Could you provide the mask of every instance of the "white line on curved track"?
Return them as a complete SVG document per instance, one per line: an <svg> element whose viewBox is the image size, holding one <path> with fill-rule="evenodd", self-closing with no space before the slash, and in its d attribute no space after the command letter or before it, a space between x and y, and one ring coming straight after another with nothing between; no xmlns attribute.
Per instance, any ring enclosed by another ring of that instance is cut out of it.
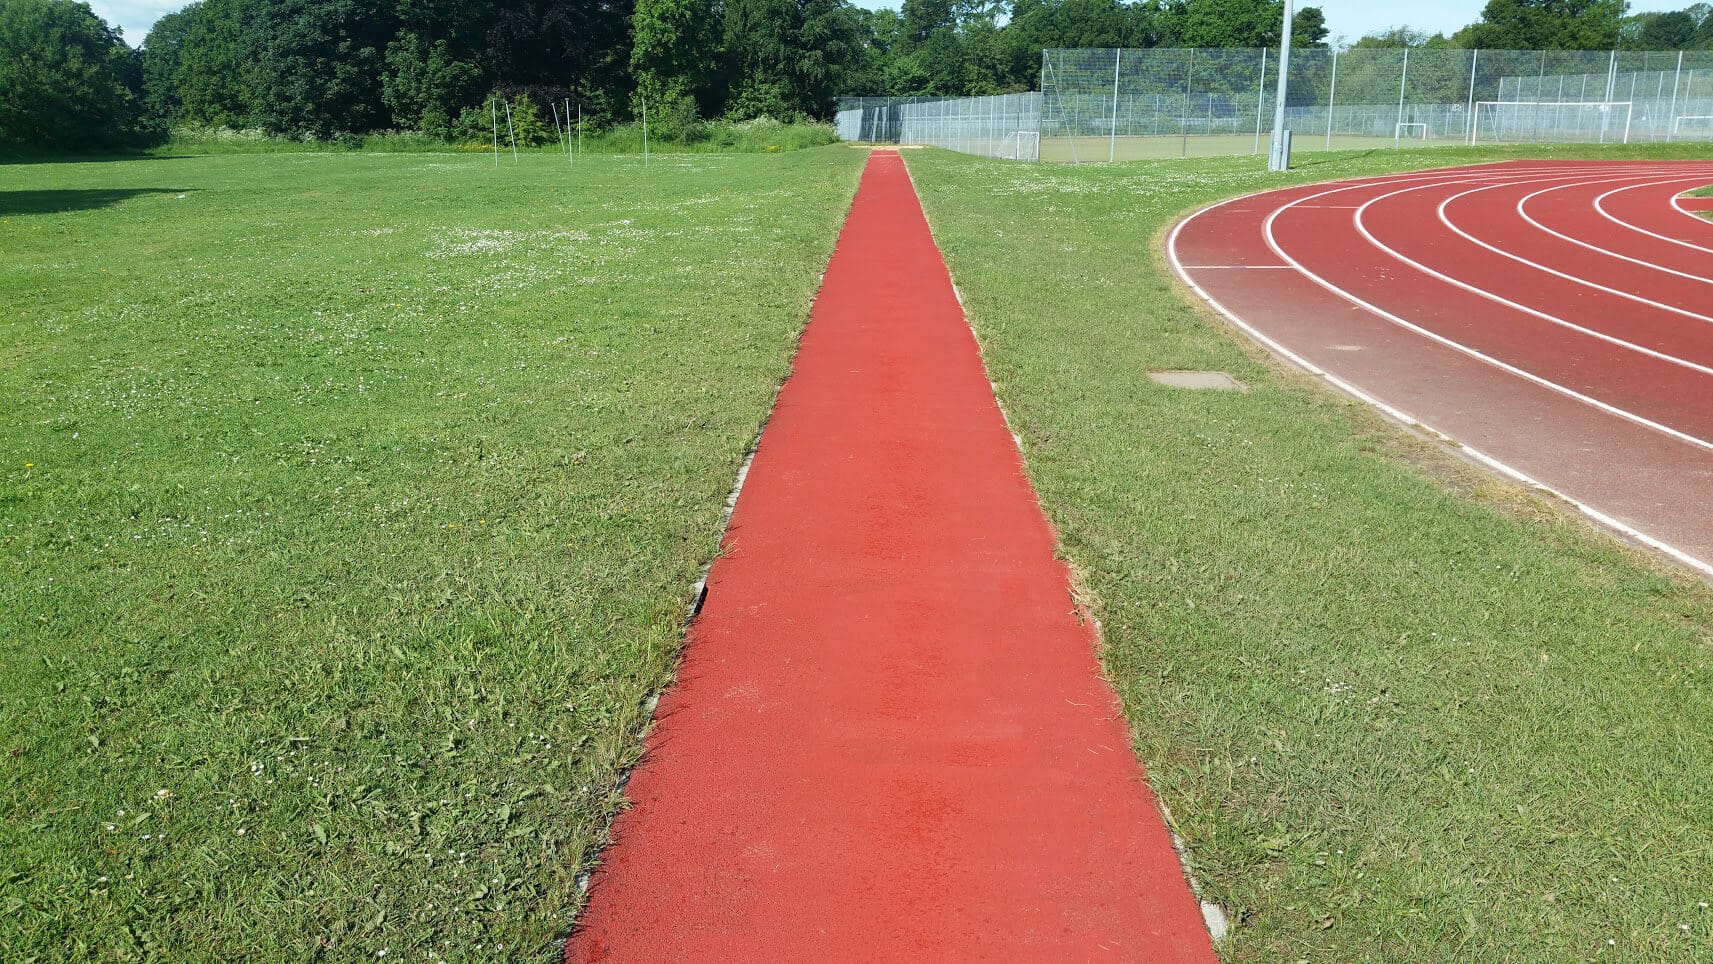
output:
<svg viewBox="0 0 1713 964"><path fill-rule="evenodd" d="M1629 230L1687 248L1713 255L1713 249L1652 231L1618 218L1605 210L1603 203L1607 198L1630 188L1625 188L1605 193L1594 200L1594 208L1604 218ZM1646 185L1637 185L1633 187L1640 187Z"/></svg>
<svg viewBox="0 0 1713 964"><path fill-rule="evenodd" d="M1368 228L1365 219L1370 207L1382 201L1408 193L1468 182L1453 180L1413 186L1377 196L1356 208L1353 226L1372 247L1434 279L1472 293L1485 299L1590 337L1707 375L1713 375L1713 368L1631 342L1566 320L1451 276L1415 260L1380 241ZM1454 231L1474 242L1502 254L1506 254L1466 234L1445 219L1441 204L1441 220ZM1483 187L1476 190L1514 186L1514 182ZM1713 318L1695 315L1705 321L1713 322Z"/></svg>
<svg viewBox="0 0 1713 964"><path fill-rule="evenodd" d="M1681 193L1672 198L1670 202L1672 208L1678 213L1693 219L1705 227L1713 227L1713 221L1710 221L1700 213L1685 208L1681 202L1686 195Z"/></svg>
<svg viewBox="0 0 1713 964"><path fill-rule="evenodd" d="M1454 195L1444 200L1438 207L1438 216L1441 223L1460 236L1496 254L1571 282L1634 301L1665 311L1706 322L1713 323L1713 317L1653 300L1644 296L1603 285L1526 258L1479 238L1459 227L1450 217L1447 210L1452 203L1463 198L1489 190L1498 186L1486 186ZM1610 183L1609 179L1583 183Z"/></svg>
<svg viewBox="0 0 1713 964"><path fill-rule="evenodd" d="M1179 278L1226 320L1268 349L1355 399L1371 406L1401 423L1417 428L1458 447L1461 452L1500 473L1528 487L1559 499L1599 524L1648 546L1707 576L1713 576L1713 565L1619 520L1463 442L1323 369L1252 326L1206 291L1189 275L1178 254L1179 237L1187 225L1219 207L1258 196L1250 194L1209 205L1174 226L1168 238L1167 256Z"/></svg>
<svg viewBox="0 0 1713 964"><path fill-rule="evenodd" d="M1376 186L1375 184L1338 187L1285 204L1271 212L1263 223L1263 236L1274 254L1297 269L1304 277L1339 297L1399 326L1491 366L1607 413L1708 451L1713 451L1713 442L1655 421L1557 383L1400 317L1367 301L1311 271L1289 255L1277 241L1273 228L1279 216L1299 203L1365 186Z"/></svg>
<svg viewBox="0 0 1713 964"><path fill-rule="evenodd" d="M1674 269L1649 261L1620 253L1568 235L1547 227L1526 212L1527 203L1537 197L1552 191L1581 185L1571 184L1531 194L1518 202L1517 211L1529 224L1544 232L1581 247L1601 254L1653 270L1704 283L1713 283L1713 279ZM1632 185L1626 189L1661 185L1701 179L1699 175L1691 178L1676 178L1639 185ZM1596 209L1604 218L1634 230L1642 230L1626 223L1619 221L1599 208L1596 200Z"/></svg>

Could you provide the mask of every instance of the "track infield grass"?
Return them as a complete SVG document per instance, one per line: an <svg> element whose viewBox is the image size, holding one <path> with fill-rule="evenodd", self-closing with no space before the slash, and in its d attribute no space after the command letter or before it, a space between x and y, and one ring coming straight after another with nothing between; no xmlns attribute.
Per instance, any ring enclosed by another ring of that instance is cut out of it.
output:
<svg viewBox="0 0 1713 964"><path fill-rule="evenodd" d="M865 155L833 148L773 155L631 157L492 159L451 155L250 155L3 167L0 214L0 602L0 955L10 959L495 959L543 958L580 904L578 880L619 801L618 773L636 757L648 697L668 678L694 580L715 550L725 496L784 375Z"/></svg>
<svg viewBox="0 0 1713 964"><path fill-rule="evenodd" d="M1260 175L1252 158L1075 167L1013 164L920 150L907 158L1041 495L1104 628L1105 666L1120 691L1141 755L1207 899L1223 905L1237 923L1221 954L1234 961L1706 960L1713 948L1713 591L1389 425L1365 408L1268 359L1174 281L1163 252L1164 234L1179 218L1223 197L1290 183L1564 152L1439 149L1303 157L1291 175ZM1247 394L1184 391L1152 384L1149 370L1227 370L1252 387ZM1587 153L1599 157L1702 157L1698 148Z"/></svg>

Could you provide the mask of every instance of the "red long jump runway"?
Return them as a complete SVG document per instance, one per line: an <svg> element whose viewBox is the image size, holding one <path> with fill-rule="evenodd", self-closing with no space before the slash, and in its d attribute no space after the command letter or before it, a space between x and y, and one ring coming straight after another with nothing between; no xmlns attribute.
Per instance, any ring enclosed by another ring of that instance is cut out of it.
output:
<svg viewBox="0 0 1713 964"><path fill-rule="evenodd" d="M1713 576L1713 225L1698 216L1684 192L1713 183L1713 163L1514 162L1304 186L1235 199L1201 211L1175 228L1168 251L1181 276L1228 318L1272 350L1389 413L1460 442L1476 459L1505 474L1561 495L1598 521Z"/></svg>
<svg viewBox="0 0 1713 964"><path fill-rule="evenodd" d="M692 623L678 680L666 695L593 887L589 906L567 948L567 960L1213 960L1210 939L1129 742L1114 694L1099 672L1092 629L1079 618L1070 587L902 161L895 151L871 156L795 361L743 488L701 613Z"/></svg>

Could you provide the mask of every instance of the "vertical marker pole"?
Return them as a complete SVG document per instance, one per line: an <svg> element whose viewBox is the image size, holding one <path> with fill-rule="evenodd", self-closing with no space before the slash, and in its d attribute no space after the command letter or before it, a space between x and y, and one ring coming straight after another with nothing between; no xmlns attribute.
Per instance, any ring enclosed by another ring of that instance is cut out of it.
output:
<svg viewBox="0 0 1713 964"><path fill-rule="evenodd" d="M556 139L556 146L558 146L563 150L567 149L564 141L563 134L559 119L558 101L550 102L550 106L553 112L553 119L555 127Z"/></svg>
<svg viewBox="0 0 1713 964"><path fill-rule="evenodd" d="M1109 163L1115 162L1116 155L1117 110L1119 90L1119 76L1122 48L1115 48L1114 73L1112 103L1111 127L1109 141Z"/></svg>
<svg viewBox="0 0 1713 964"><path fill-rule="evenodd" d="M494 162L497 167L499 162L499 158L497 132L497 98L490 101L491 113L491 118L493 129L493 150Z"/></svg>
<svg viewBox="0 0 1713 964"><path fill-rule="evenodd" d="M518 151L513 122L512 113L508 99L506 103L508 123L508 132L514 157L514 165L518 160Z"/></svg>
<svg viewBox="0 0 1713 964"><path fill-rule="evenodd" d="M1293 2L1285 0L1281 33L1281 49L1278 62L1278 80L1276 87L1275 122L1272 136L1268 170L1272 172L1287 171L1290 166L1290 143L1285 131L1293 21Z"/></svg>
<svg viewBox="0 0 1713 964"><path fill-rule="evenodd" d="M1405 46L1403 54L1403 63L1400 84L1400 92L1396 122L1394 133L1394 145L1395 149L1401 146L1401 129L1403 112L1407 87L1409 48Z"/></svg>
<svg viewBox="0 0 1713 964"><path fill-rule="evenodd" d="M1475 144L1475 119L1474 115L1476 82L1479 60L1479 49L1472 51L1471 73L1468 98L1469 140L1471 145Z"/></svg>
<svg viewBox="0 0 1713 964"><path fill-rule="evenodd" d="M1256 116L1253 153L1259 154L1265 99L1265 78L1268 62L1269 48L1263 46L1261 58L1260 77L1258 84Z"/></svg>
<svg viewBox="0 0 1713 964"><path fill-rule="evenodd" d="M1331 80L1327 110L1326 148L1329 152L1332 148L1332 140L1336 99L1339 51L1334 48L1332 57Z"/></svg>
<svg viewBox="0 0 1713 964"><path fill-rule="evenodd" d="M644 165L646 170L649 163L648 128L647 123L646 98L640 98L641 102L642 116L643 140Z"/></svg>

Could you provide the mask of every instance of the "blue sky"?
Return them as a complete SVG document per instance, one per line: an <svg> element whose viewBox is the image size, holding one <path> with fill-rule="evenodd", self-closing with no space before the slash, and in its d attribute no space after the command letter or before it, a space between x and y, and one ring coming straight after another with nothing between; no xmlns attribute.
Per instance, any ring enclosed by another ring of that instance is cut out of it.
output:
<svg viewBox="0 0 1713 964"><path fill-rule="evenodd" d="M1454 30L1476 19L1486 0L1411 0L1401 3L1388 0L1318 0L1326 14L1332 35L1353 41L1362 35L1402 24L1432 32ZM92 8L110 23L122 26L126 40L134 46L141 44L149 28L158 17L185 6L184 0L91 0ZM1632 0L1631 12L1679 9L1687 6L1694 0ZM897 7L900 0L853 0L864 7Z"/></svg>

